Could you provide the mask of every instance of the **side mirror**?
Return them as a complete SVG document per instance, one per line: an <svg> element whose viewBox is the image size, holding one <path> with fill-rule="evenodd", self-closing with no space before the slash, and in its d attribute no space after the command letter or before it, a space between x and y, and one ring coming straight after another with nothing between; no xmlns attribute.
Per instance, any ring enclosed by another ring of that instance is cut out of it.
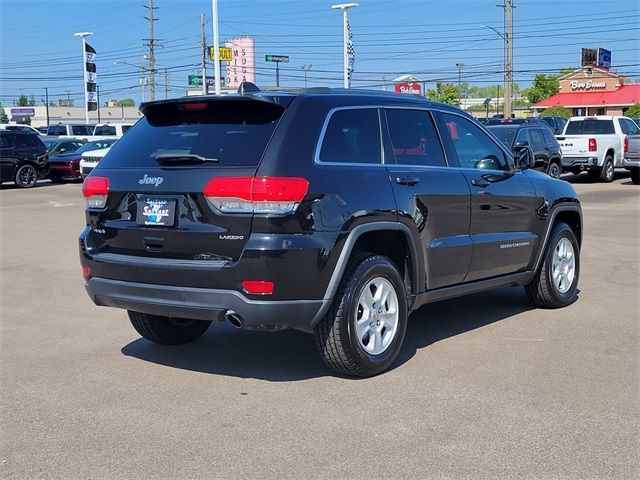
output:
<svg viewBox="0 0 640 480"><path fill-rule="evenodd" d="M524 148L529 146L529 142L525 140L521 140L521 141L516 142L514 146L514 149L519 149Z"/></svg>
<svg viewBox="0 0 640 480"><path fill-rule="evenodd" d="M528 147L524 147L517 149L514 156L515 164L516 168L522 170L532 168L534 165L534 156L532 150Z"/></svg>

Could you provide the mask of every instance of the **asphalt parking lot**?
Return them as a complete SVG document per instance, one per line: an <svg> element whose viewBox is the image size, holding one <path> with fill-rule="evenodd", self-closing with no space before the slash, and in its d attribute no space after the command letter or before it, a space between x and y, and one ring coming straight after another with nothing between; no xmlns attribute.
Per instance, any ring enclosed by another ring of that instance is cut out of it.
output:
<svg viewBox="0 0 640 480"><path fill-rule="evenodd" d="M187 346L161 347L140 339L121 310L94 307L84 292L78 260L77 235L85 224L80 184L53 185L45 182L28 191L8 187L0 192L1 320L0 342L1 478L296 478L637 478L640 474L640 221L640 189L621 173L613 184L590 183L587 178L568 176L582 199L585 226L579 300L565 310L531 310L521 288L505 288L423 307L411 317L404 348L392 371L372 379L356 380L337 377L325 368L315 350L312 337L298 332L262 333L238 331L225 324L214 325L200 341Z"/></svg>

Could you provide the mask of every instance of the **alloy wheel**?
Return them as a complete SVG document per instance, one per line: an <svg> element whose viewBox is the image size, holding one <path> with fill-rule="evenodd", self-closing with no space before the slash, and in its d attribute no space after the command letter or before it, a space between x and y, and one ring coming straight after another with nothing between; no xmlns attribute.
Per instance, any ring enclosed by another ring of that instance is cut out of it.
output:
<svg viewBox="0 0 640 480"><path fill-rule="evenodd" d="M356 311L356 334L360 346L370 355L378 355L384 352L391 344L397 331L399 314L397 293L392 283L384 277L377 277L367 282L360 294Z"/></svg>

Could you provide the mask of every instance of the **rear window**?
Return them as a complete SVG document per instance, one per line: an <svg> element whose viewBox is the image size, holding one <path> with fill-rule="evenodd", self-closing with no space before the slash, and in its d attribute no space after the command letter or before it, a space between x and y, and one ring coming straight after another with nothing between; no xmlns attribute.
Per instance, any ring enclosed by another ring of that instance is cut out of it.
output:
<svg viewBox="0 0 640 480"><path fill-rule="evenodd" d="M14 138L15 146L21 148L40 148L44 150L46 147L38 137L38 136L30 134L21 134L19 135L15 135Z"/></svg>
<svg viewBox="0 0 640 480"><path fill-rule="evenodd" d="M565 133L566 135L579 134L615 134L613 120L587 119L583 120L573 120L568 123Z"/></svg>
<svg viewBox="0 0 640 480"><path fill-rule="evenodd" d="M327 126L319 155L319 160L325 162L381 164L381 151L379 117L377 109L370 108L341 109L333 113Z"/></svg>
<svg viewBox="0 0 640 480"><path fill-rule="evenodd" d="M72 128L72 134L75 135L91 135L92 128L90 126L84 125L73 125Z"/></svg>
<svg viewBox="0 0 640 480"><path fill-rule="evenodd" d="M94 131L94 135L116 135L116 130L115 126L107 125L103 125L105 126L96 126Z"/></svg>
<svg viewBox="0 0 640 480"><path fill-rule="evenodd" d="M50 126L47 131L48 136L49 135L66 135L66 127L61 125L57 126Z"/></svg>
<svg viewBox="0 0 640 480"><path fill-rule="evenodd" d="M513 142L516 134L518 130L514 128L497 127L497 128L488 127L488 130L502 142L506 147L510 149Z"/></svg>
<svg viewBox="0 0 640 480"><path fill-rule="evenodd" d="M260 101L230 101L221 100L207 103L200 110L183 110L177 103L159 104L148 108L143 118L130 128L130 132L116 143L101 163L101 168L146 167L159 167L155 156L173 154L177 156L190 154L218 160L201 164L209 168L235 166L257 166L260 160L284 109L277 105Z"/></svg>

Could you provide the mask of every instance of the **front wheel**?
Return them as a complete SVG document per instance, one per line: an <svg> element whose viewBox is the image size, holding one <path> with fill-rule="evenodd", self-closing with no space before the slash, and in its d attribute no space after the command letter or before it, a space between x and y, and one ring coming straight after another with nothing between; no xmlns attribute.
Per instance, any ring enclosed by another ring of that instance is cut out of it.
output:
<svg viewBox="0 0 640 480"><path fill-rule="evenodd" d="M558 179L560 177L562 170L560 166L557 162L553 161L551 162L550 162L548 166L547 173L550 177Z"/></svg>
<svg viewBox="0 0 640 480"><path fill-rule="evenodd" d="M632 183L637 185L640 184L640 168L634 168L630 170L630 175Z"/></svg>
<svg viewBox="0 0 640 480"><path fill-rule="evenodd" d="M173 345L188 343L193 341L201 337L206 332L212 321L194 320L177 318L145 314L140 312L128 311L128 315L131 323L137 332L146 339L155 343Z"/></svg>
<svg viewBox="0 0 640 480"><path fill-rule="evenodd" d="M578 242L575 234L567 224L559 221L553 228L539 269L531 282L525 286L525 291L529 299L535 306L543 308L560 308L568 305L575 301L580 268L580 255Z"/></svg>
<svg viewBox="0 0 640 480"><path fill-rule="evenodd" d="M362 377L372 376L383 372L393 363L399 352L405 335L407 319L407 303L404 282L395 265L386 257L379 255L373 255L365 258L361 257L352 263L346 272L331 309L315 328L316 345L326 365L333 370L344 374Z"/></svg>
<svg viewBox="0 0 640 480"><path fill-rule="evenodd" d="M25 188L29 188L33 187L36 183L38 178L38 173L36 169L33 165L29 164L25 164L18 168L15 174L15 183L18 187Z"/></svg>

